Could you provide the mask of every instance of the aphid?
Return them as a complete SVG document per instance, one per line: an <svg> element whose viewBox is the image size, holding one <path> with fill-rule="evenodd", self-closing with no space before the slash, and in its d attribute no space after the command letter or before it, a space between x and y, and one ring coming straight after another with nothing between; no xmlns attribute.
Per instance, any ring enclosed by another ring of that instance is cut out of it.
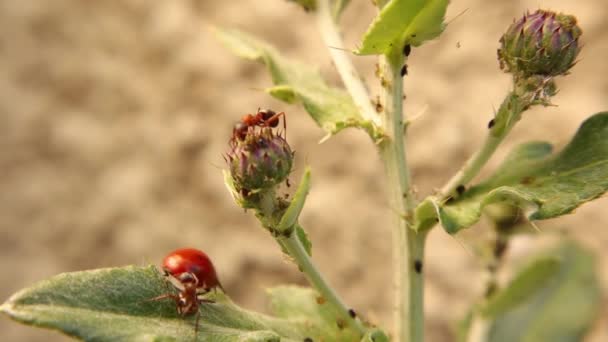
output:
<svg viewBox="0 0 608 342"><path fill-rule="evenodd" d="M411 51L411 45L407 44L404 46L403 53L406 57L410 55Z"/></svg>
<svg viewBox="0 0 608 342"><path fill-rule="evenodd" d="M495 124L495 120L493 119L491 119L488 124L488 128L491 129Z"/></svg>
<svg viewBox="0 0 608 342"><path fill-rule="evenodd" d="M353 309L349 309L348 312L350 317L352 318L356 318L357 314L356 313Z"/></svg>
<svg viewBox="0 0 608 342"><path fill-rule="evenodd" d="M461 184L462 185L458 185L456 189L457 194L460 196L465 192L466 188L465 186Z"/></svg>
<svg viewBox="0 0 608 342"><path fill-rule="evenodd" d="M406 64L405 63L402 67L401 72L400 72L402 77L408 74L408 65Z"/></svg>
<svg viewBox="0 0 608 342"><path fill-rule="evenodd" d="M417 274L422 272L423 265L421 260L415 260L414 264L414 268Z"/></svg>
<svg viewBox="0 0 608 342"><path fill-rule="evenodd" d="M285 130L286 128L285 113L283 112L277 113L269 109L263 109L265 110L260 110L255 114L248 114L242 117L240 122L236 123L233 129L233 136L239 140L244 140L248 132L250 127L267 127L274 128L278 126L280 117L283 116L283 125Z"/></svg>

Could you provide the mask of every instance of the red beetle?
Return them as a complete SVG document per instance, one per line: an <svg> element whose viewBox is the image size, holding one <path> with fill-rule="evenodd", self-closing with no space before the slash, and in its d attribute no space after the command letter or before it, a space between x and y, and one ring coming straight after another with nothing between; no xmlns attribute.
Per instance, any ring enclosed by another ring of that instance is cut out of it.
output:
<svg viewBox="0 0 608 342"><path fill-rule="evenodd" d="M218 278L214 267L208 256L202 251L192 248L184 248L173 251L163 259L162 267L166 274L171 276L181 282L180 278L186 273L193 275L197 283L196 287L206 292L218 287L223 290Z"/></svg>
<svg viewBox="0 0 608 342"><path fill-rule="evenodd" d="M195 337L198 330L198 325L200 317L199 307L201 303L215 303L211 300L202 298L198 296L218 287L224 291L218 279L214 266L208 256L203 252L199 250L191 248L185 248L176 250L167 255L163 260L162 267L167 276L173 277L181 285L179 294L168 293L149 299L155 301L169 298L175 301L178 314L185 316L197 313L195 327Z"/></svg>

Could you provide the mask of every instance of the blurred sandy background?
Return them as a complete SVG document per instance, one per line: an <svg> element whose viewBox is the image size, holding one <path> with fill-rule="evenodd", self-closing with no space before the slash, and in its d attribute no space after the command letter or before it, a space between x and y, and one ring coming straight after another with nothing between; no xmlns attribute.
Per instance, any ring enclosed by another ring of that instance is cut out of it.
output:
<svg viewBox="0 0 608 342"><path fill-rule="evenodd" d="M0 0L0 270L0 297L3 301L16 290L61 272L122 265L158 263L169 250L189 245L206 250L213 258L223 282L236 301L250 309L266 310L263 288L285 282L306 284L293 265L285 262L271 238L256 225L256 221L233 204L221 180L222 157L233 123L245 113L265 107L288 111L288 138L298 157L294 183L306 163L313 168L313 190L301 220L312 238L314 258L350 306L390 328L390 237L381 168L368 138L362 132L347 131L319 146L323 134L299 107L289 107L256 90L271 84L263 66L235 58L213 39L207 29L209 25L221 25L250 31L277 45L288 56L321 65L322 72L335 84L340 84L317 33L314 19L293 4L278 0L221 1L135 0L122 1ZM554 99L558 107L530 111L505 145L541 138L563 147L583 119L608 107L608 6L604 0L509 1L453 0L447 17L469 10L451 24L440 40L413 51L406 83L406 111L413 115L428 106L426 114L412 125L408 151L420 197L440 186L484 138L486 124L509 86L509 77L499 71L495 57L498 38L514 17L540 6L577 15L583 30L584 50L571 76L558 82L562 92ZM472 235L484 236L487 227L481 224L455 239L437 229L430 235L426 265L427 341L448 341L453 338L450 327L464 313L470 300L481 293L481 266L459 243L473 245ZM578 209L577 215L538 223L545 231L566 230L599 254L598 270L605 290L608 286L608 197ZM369 0L354 0L343 19L347 46L354 47L375 12ZM58 333L24 327L2 316L0 326L2 341L67 341ZM372 57L355 60L377 92ZM605 342L607 312L588 340ZM509 150L506 146L497 153L502 157ZM497 156L485 173L498 163Z"/></svg>

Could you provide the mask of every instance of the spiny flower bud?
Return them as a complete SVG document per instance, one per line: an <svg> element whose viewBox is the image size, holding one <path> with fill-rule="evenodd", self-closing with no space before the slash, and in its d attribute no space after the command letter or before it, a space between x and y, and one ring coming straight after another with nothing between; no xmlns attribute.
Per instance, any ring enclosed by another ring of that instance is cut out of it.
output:
<svg viewBox="0 0 608 342"><path fill-rule="evenodd" d="M245 196L252 191L267 189L271 188L286 180L291 171L293 163L293 153L287 142L282 136L275 134L271 127L265 127L258 129L251 127L244 138L235 135L231 140L231 151L227 154L225 159L229 165L231 175L233 179L236 190Z"/></svg>
<svg viewBox="0 0 608 342"><path fill-rule="evenodd" d="M514 21L500 40L501 46L498 50L498 56L501 69L507 72L512 73L518 78L525 78L536 75L549 77L566 74L573 65L581 48L578 41L582 33L574 16L542 10L538 10L532 14L528 13L518 20Z"/></svg>

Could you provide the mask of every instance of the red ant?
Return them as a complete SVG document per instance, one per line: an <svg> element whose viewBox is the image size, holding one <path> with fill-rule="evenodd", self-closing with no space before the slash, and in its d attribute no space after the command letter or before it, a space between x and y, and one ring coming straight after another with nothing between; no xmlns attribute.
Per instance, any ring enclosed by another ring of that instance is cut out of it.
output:
<svg viewBox="0 0 608 342"><path fill-rule="evenodd" d="M269 109L263 110L258 110L256 114L248 114L242 117L241 121L236 124L233 129L233 137L235 137L242 141L245 139L250 127L267 127L274 128L278 126L280 117L283 116L283 127L286 131L286 126L285 113L283 112L277 113Z"/></svg>
<svg viewBox="0 0 608 342"><path fill-rule="evenodd" d="M206 299L199 298L199 295L203 294L198 291L199 285L199 280L193 273L185 272L180 275L177 279L183 288L180 290L179 294L168 293L149 299L151 301L156 301L168 298L173 299L176 304L178 314L185 316L197 313L196 323L196 327L198 327L198 323L200 316L199 309L200 303L214 303L214 301Z"/></svg>

